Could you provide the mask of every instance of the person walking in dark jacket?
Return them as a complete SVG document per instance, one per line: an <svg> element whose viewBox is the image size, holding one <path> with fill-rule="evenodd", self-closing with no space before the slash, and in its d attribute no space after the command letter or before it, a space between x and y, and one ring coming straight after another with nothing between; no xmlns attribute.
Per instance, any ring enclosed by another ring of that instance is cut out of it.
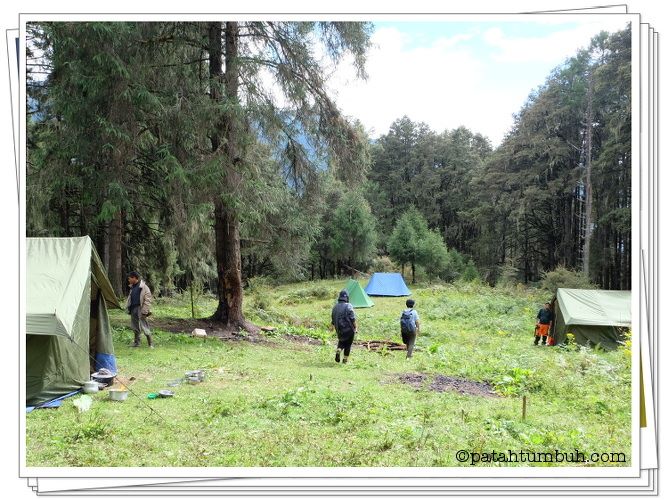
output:
<svg viewBox="0 0 668 500"><path fill-rule="evenodd" d="M341 361L341 351L343 351L343 363L347 363L350 353L355 334L357 333L357 326L355 313L353 308L349 301L349 296L347 290L342 290L339 295L337 304L332 308L331 323L336 330L338 341L335 359L337 363Z"/></svg>

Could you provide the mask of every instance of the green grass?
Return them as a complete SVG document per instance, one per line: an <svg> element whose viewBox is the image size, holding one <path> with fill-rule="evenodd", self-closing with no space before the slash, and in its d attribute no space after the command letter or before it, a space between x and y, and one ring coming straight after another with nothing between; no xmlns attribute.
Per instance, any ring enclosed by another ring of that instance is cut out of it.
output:
<svg viewBox="0 0 668 500"><path fill-rule="evenodd" d="M271 344L190 338L186 335L155 331L156 350L130 348L129 318L120 311L111 314L120 374L136 377L131 397L124 403L108 401L106 391L95 395L91 411L80 413L70 397L59 410L39 410L27 415L27 465L37 466L459 466L454 454L461 449L476 452L506 451L621 452L630 460L631 426L630 358L626 349L609 353L531 346L534 318L544 296L524 289L503 290L477 285L412 286L423 328L413 360L405 360L402 352L373 352L354 347L349 365L334 364L334 335L327 328L334 297L344 282L325 281L272 287L258 282L246 296L246 316L258 324L279 327L267 339ZM396 381L397 374L410 372L439 374L491 382L504 397L492 398L416 389ZM399 341L398 320L405 299L374 297L375 308L357 310L360 340L384 339ZM179 385L173 399L146 400L147 394L167 387L167 382L182 377L186 370L202 368L207 371L207 379L199 385ZM190 318L188 296L158 300L153 317ZM324 345L308 345L284 340L282 333L320 338ZM216 302L209 296L198 303L202 316L212 313ZM527 419L521 420L521 394L528 397Z"/></svg>

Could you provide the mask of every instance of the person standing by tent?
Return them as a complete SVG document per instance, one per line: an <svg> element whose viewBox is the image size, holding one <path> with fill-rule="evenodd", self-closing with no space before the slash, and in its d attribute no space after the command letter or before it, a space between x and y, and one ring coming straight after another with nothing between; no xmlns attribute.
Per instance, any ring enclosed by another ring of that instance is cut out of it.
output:
<svg viewBox="0 0 668 500"><path fill-rule="evenodd" d="M417 336L419 334L420 326L419 316L417 312L414 308L415 304L415 300L409 298L406 302L407 309L402 312L400 319L402 341L407 347L407 353L406 358L411 358Z"/></svg>
<svg viewBox="0 0 668 500"><path fill-rule="evenodd" d="M354 337L357 332L357 326L355 313L353 307L349 302L349 296L347 290L342 290L339 294L338 301L332 310L332 314L331 323L335 329L337 334L338 342L335 358L337 364L341 359L341 352L343 349L343 363L347 363L350 353Z"/></svg>
<svg viewBox="0 0 668 500"><path fill-rule="evenodd" d="M535 329L535 336L534 345L538 345L541 337L542 337L542 344L546 346L547 339L554 319L554 315L551 309L551 304L547 301L542 309L540 309L537 315L537 321Z"/></svg>
<svg viewBox="0 0 668 500"><path fill-rule="evenodd" d="M142 332L146 336L149 348L153 348L151 333L147 319L151 312L152 295L149 287L140 277L138 273L133 271L128 274L128 282L130 289L127 301L126 308L131 317L131 327L134 333L134 342L130 347L139 347L141 343L141 336Z"/></svg>

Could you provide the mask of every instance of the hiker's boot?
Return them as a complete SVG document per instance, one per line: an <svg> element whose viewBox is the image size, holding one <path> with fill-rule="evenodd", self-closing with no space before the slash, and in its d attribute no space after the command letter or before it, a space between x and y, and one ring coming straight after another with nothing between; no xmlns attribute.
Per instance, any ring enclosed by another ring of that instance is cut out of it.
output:
<svg viewBox="0 0 668 500"><path fill-rule="evenodd" d="M140 346L140 335L139 333L135 333L134 336L134 340L133 344L130 345L130 347L134 347L135 348Z"/></svg>
<svg viewBox="0 0 668 500"><path fill-rule="evenodd" d="M339 363L340 362L340 358L341 350L339 349L336 350L335 358L335 362Z"/></svg>
<svg viewBox="0 0 668 500"><path fill-rule="evenodd" d="M152 341L152 337L149 335L145 336L147 337L148 346L151 350L152 349L154 348L154 345Z"/></svg>
<svg viewBox="0 0 668 500"><path fill-rule="evenodd" d="M535 336L534 345L537 346L539 342L540 338L539 336Z"/></svg>
<svg viewBox="0 0 668 500"><path fill-rule="evenodd" d="M547 345L547 336L543 336L542 339L542 345Z"/></svg>
<svg viewBox="0 0 668 500"><path fill-rule="evenodd" d="M342 362L343 363L345 364L348 363L348 359L349 357L344 355Z"/></svg>

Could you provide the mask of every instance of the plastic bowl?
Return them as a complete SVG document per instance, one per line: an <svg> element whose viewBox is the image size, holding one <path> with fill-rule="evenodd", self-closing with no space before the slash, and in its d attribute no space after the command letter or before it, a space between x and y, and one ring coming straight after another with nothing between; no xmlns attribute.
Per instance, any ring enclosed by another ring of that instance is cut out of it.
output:
<svg viewBox="0 0 668 500"><path fill-rule="evenodd" d="M169 390L160 390L158 394L159 394L160 397L165 398L172 397L174 396L174 392Z"/></svg>

